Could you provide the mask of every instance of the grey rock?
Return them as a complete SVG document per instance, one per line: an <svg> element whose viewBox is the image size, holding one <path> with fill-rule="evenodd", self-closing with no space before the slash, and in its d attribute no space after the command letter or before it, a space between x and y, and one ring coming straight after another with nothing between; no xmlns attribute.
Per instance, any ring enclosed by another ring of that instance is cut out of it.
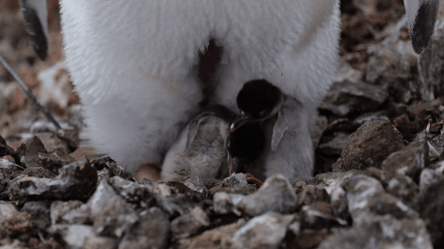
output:
<svg viewBox="0 0 444 249"><path fill-rule="evenodd" d="M188 248L199 249L215 248L216 249L225 249L232 248L232 240L235 233L239 228L245 224L245 220L241 219L236 222L231 224L219 227L206 231L200 235L193 237L190 242Z"/></svg>
<svg viewBox="0 0 444 249"><path fill-rule="evenodd" d="M444 179L444 175L438 171L434 169L427 168L423 170L420 175L420 188L421 190L426 188L432 184L436 183Z"/></svg>
<svg viewBox="0 0 444 249"><path fill-rule="evenodd" d="M109 169L105 167L103 168L102 169L97 171L98 176L98 180L97 183L98 184L103 180L109 181L110 179L113 175Z"/></svg>
<svg viewBox="0 0 444 249"><path fill-rule="evenodd" d="M69 201L65 202L61 201L56 201L52 202L50 209L50 211L51 223L54 224L65 223L65 221L63 218L63 216L72 210L79 208L83 203L82 202L77 200L72 200L74 201Z"/></svg>
<svg viewBox="0 0 444 249"><path fill-rule="evenodd" d="M318 150L321 153L327 155L340 155L342 151L346 145L350 134L344 133L336 133L338 134L334 134L334 139L328 142L319 145Z"/></svg>
<svg viewBox="0 0 444 249"><path fill-rule="evenodd" d="M90 213L91 213L90 208L87 204L81 204L80 207L74 209L68 210L62 217L61 215L60 223L63 224L84 224L89 225L93 224L93 218Z"/></svg>
<svg viewBox="0 0 444 249"><path fill-rule="evenodd" d="M326 96L323 103L319 108L327 110L337 115L342 116L376 110L383 104L388 96L387 92L383 89L381 87L367 84L360 82L355 83L347 82L338 82L333 84Z"/></svg>
<svg viewBox="0 0 444 249"><path fill-rule="evenodd" d="M8 203L4 203L0 202L0 223L5 219L11 218L17 215L19 212L15 207L13 204Z"/></svg>
<svg viewBox="0 0 444 249"><path fill-rule="evenodd" d="M51 225L50 214L50 209L51 203L46 201L27 201L21 209L20 212L25 212L31 215L30 219L34 227L43 230L50 226Z"/></svg>
<svg viewBox="0 0 444 249"><path fill-rule="evenodd" d="M368 167L378 167L386 157L392 153L404 148L403 139L401 133L394 127L390 121L382 120L376 120L367 122L359 128L356 132L352 133L347 144L341 154L343 164L344 164L347 170L354 169L364 169Z"/></svg>
<svg viewBox="0 0 444 249"><path fill-rule="evenodd" d="M170 223L167 216L158 208L151 208L151 209L142 211L139 217L139 221L132 227L128 233L126 233L119 245L118 249L146 248L157 249L166 248L168 241L170 230Z"/></svg>
<svg viewBox="0 0 444 249"><path fill-rule="evenodd" d="M26 156L22 156L20 159L20 164L25 167L28 168L35 168L42 167L42 166L38 161L37 157Z"/></svg>
<svg viewBox="0 0 444 249"><path fill-rule="evenodd" d="M118 165L116 161L109 157L102 157L95 159L91 160L91 163L94 168L98 170L102 170L105 167L109 169L112 174L112 176L119 176L126 180L133 181L134 181L134 179L132 175L124 169Z"/></svg>
<svg viewBox="0 0 444 249"><path fill-rule="evenodd" d="M116 194L113 188L104 180L102 180L94 193L88 201L87 205L90 209L90 216L94 222L94 231L99 235L110 236L120 238L123 234L126 231L137 221L138 217L134 210L120 196Z"/></svg>
<svg viewBox="0 0 444 249"><path fill-rule="evenodd" d="M55 174L58 174L60 169L65 165L75 162L75 160L71 157L65 154L63 154L59 152L55 152L51 154L47 154L39 153L38 157L38 161L44 168L49 170L50 171Z"/></svg>
<svg viewBox="0 0 444 249"><path fill-rule="evenodd" d="M96 170L92 168L89 162L83 163L80 161L63 166L58 176L53 179L49 179L33 177L27 177L20 179L19 184L20 194L24 196L39 196L44 198L65 200L72 199L84 199L88 198L96 186L97 178Z"/></svg>
<svg viewBox="0 0 444 249"><path fill-rule="evenodd" d="M210 197L210 193L208 189L203 185L198 185L190 181L186 180L183 184L192 190L201 194L206 198L208 198Z"/></svg>
<svg viewBox="0 0 444 249"><path fill-rule="evenodd" d="M0 157L7 156L5 155L10 155L14 157L16 153L15 152L11 147L9 147L3 137L0 136Z"/></svg>
<svg viewBox="0 0 444 249"><path fill-rule="evenodd" d="M261 215L262 216L255 217L249 221L234 234L232 247L235 249L242 248L279 248L280 243L284 238L286 234L287 228L291 221L290 221L283 216L277 213L271 212L266 213Z"/></svg>
<svg viewBox="0 0 444 249"><path fill-rule="evenodd" d="M338 249L367 248L383 249L384 248L416 248L433 249L430 238L424 223L421 219L401 219L399 220L389 214L384 216L381 216L366 218L361 224L343 232L330 236L324 240L318 248L321 249Z"/></svg>
<svg viewBox="0 0 444 249"><path fill-rule="evenodd" d="M196 206L190 213L182 215L175 219L171 223L171 230L175 238L186 238L198 233L204 228L210 226L210 221L207 215L200 207Z"/></svg>
<svg viewBox="0 0 444 249"><path fill-rule="evenodd" d="M41 141L48 152L49 153L57 152L63 154L68 154L72 152L72 151L68 144L56 135L50 132L45 132L47 133L37 133L36 135Z"/></svg>
<svg viewBox="0 0 444 249"><path fill-rule="evenodd" d="M138 204L142 201L148 202L153 198L154 198L152 193L153 189L150 185L144 185L134 182L126 180L118 176L113 176L109 181L110 185L119 192L119 194L123 197L129 202Z"/></svg>
<svg viewBox="0 0 444 249"><path fill-rule="evenodd" d="M227 214L232 212L238 215L241 215L241 213L237 208L237 206L241 200L245 199L246 197L242 195L238 194L229 194L225 192L219 192L214 194L213 201L213 208L215 213L218 214L222 215Z"/></svg>
<svg viewBox="0 0 444 249"><path fill-rule="evenodd" d="M366 81L372 84L381 86L389 92L390 96L394 98L396 102L407 103L414 98L421 96L418 86L419 84L418 79L412 68L416 67L418 57L414 52L412 48L411 41L397 41L396 45L383 45L377 46L369 58L366 74Z"/></svg>
<svg viewBox="0 0 444 249"><path fill-rule="evenodd" d="M19 146L16 151L17 157L16 161L20 161L23 156L34 158L37 160L37 157L39 153L48 153L40 139L36 136L35 136L23 143Z"/></svg>
<svg viewBox="0 0 444 249"><path fill-rule="evenodd" d="M406 175L412 178L412 179L416 179L424 168L428 166L429 160L429 149L426 136L423 134L418 134L418 135L414 142L410 143L408 146L401 150L393 153L381 164L381 169L394 173Z"/></svg>
<svg viewBox="0 0 444 249"><path fill-rule="evenodd" d="M226 187L228 187L236 189L241 188L247 185L248 184L246 178L245 174L241 173L238 173L224 179L223 181L223 185Z"/></svg>
<svg viewBox="0 0 444 249"><path fill-rule="evenodd" d="M427 228L430 233L435 248L439 248L444 246L444 213L441 211L444 210L444 179L441 178L438 182L431 183L430 185L422 189L421 190L417 197L417 201L416 201L421 216L424 220L425 224L427 224Z"/></svg>
<svg viewBox="0 0 444 249"><path fill-rule="evenodd" d="M297 196L298 203L298 207L301 207L305 205L309 205L318 202L329 202L330 198L329 194L327 192L322 186L318 185L319 186L308 185L307 187L300 192Z"/></svg>
<svg viewBox="0 0 444 249"><path fill-rule="evenodd" d="M91 226L83 225L52 225L51 229L53 233L60 234L67 247L73 249L92 248L90 249L113 248L117 248L117 240L109 237L99 237L95 235Z"/></svg>
<svg viewBox="0 0 444 249"><path fill-rule="evenodd" d="M282 175L278 174L267 178L262 187L255 193L247 196L241 199L239 203L236 205L238 209L242 210L242 212L250 216L257 216L269 211L284 213L292 211L296 207L297 203L297 197L290 184L289 180Z"/></svg>
<svg viewBox="0 0 444 249"><path fill-rule="evenodd" d="M302 208L301 217L301 229L315 229L330 228L336 226L347 226L347 221L333 215L333 211L331 206L327 203L323 202L317 202L310 205L307 205Z"/></svg>
<svg viewBox="0 0 444 249"><path fill-rule="evenodd" d="M71 151L75 151L79 146L81 142L79 135L79 130L75 129L58 129L53 133L60 139L68 145Z"/></svg>

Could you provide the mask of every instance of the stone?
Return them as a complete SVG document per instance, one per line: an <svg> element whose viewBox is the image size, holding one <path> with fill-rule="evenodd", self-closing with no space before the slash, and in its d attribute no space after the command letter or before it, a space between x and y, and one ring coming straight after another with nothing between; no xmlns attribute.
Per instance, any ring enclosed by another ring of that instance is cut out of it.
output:
<svg viewBox="0 0 444 249"><path fill-rule="evenodd" d="M404 148L402 136L400 132L394 127L390 121L382 120L376 120L367 122L359 128L356 132L352 133L347 144L341 154L342 162L347 170L354 169L364 169L370 167L378 167L387 156L394 152L398 151Z"/></svg>
<svg viewBox="0 0 444 249"><path fill-rule="evenodd" d="M399 220L389 214L384 216L372 217L364 220L360 225L354 225L353 228L344 231L344 232L335 234L328 237L320 244L319 249L340 249L363 248L417 248L432 249L433 247L426 229L424 222L420 219L403 219Z"/></svg>
<svg viewBox="0 0 444 249"><path fill-rule="evenodd" d="M331 206L327 203L323 202L317 202L310 205L306 205L302 207L300 229L318 229L327 228L329 229L335 226L347 226L347 221L333 215L333 211Z"/></svg>
<svg viewBox="0 0 444 249"><path fill-rule="evenodd" d="M53 225L51 228L52 232L60 235L66 245L70 248L76 249L87 248L95 249L108 248L117 248L117 240L109 237L100 237L95 235L91 226L83 225Z"/></svg>
<svg viewBox="0 0 444 249"><path fill-rule="evenodd" d="M308 185L307 187L300 192L297 196L298 203L298 207L301 207L305 205L309 205L313 203L320 202L329 202L330 198L329 194L327 192L323 187L318 185L319 186Z"/></svg>
<svg viewBox="0 0 444 249"><path fill-rule="evenodd" d="M241 200L245 199L246 197L242 195L238 194L229 194L225 192L218 192L214 194L213 201L213 208L215 213L218 214L222 215L227 214L232 212L238 215L241 215L240 211L237 208L237 206Z"/></svg>
<svg viewBox="0 0 444 249"><path fill-rule="evenodd" d="M72 210L79 208L83 203L82 202L77 200L72 200L74 201L66 201L68 202L60 201L55 201L51 203L50 212L51 223L54 224L63 224L66 222L63 218L66 214Z"/></svg>
<svg viewBox="0 0 444 249"><path fill-rule="evenodd" d="M49 227L51 225L50 214L50 209L51 203L46 201L27 201L21 209L20 212L25 212L31 215L30 218L31 222L35 228L36 228L42 231Z"/></svg>
<svg viewBox="0 0 444 249"><path fill-rule="evenodd" d="M58 138L62 140L63 142L67 144L71 152L73 152L79 148L81 141L79 135L80 131L77 129L57 129L54 133L56 134Z"/></svg>
<svg viewBox="0 0 444 249"><path fill-rule="evenodd" d="M101 158L92 159L91 162L92 165L95 169L100 170L106 167L112 172L113 176L119 176L126 180L134 181L134 179L132 175L124 169L122 167L118 166L117 162L112 159L109 157L99 157Z"/></svg>
<svg viewBox="0 0 444 249"><path fill-rule="evenodd" d="M338 116L346 116L352 114L361 113L369 111L375 111L384 103L388 96L387 92L379 86L370 85L362 82L353 83L349 82L336 82L338 83L333 83L329 91L325 97L324 102L320 105L320 109L326 110Z"/></svg>
<svg viewBox="0 0 444 249"><path fill-rule="evenodd" d="M138 222L126 233L122 240L119 244L119 249L146 248L166 248L170 232L170 223L167 216L158 208L150 208L152 209L141 211Z"/></svg>
<svg viewBox="0 0 444 249"><path fill-rule="evenodd" d="M19 184L20 194L24 196L39 196L44 198L53 199L69 200L70 199L85 199L89 197L96 186L97 178L97 174L96 169L92 168L89 162L83 163L79 161L63 166L60 171L59 175L52 179L32 177L25 177L19 180Z"/></svg>
<svg viewBox="0 0 444 249"><path fill-rule="evenodd" d="M342 151L346 145L350 134L344 133L336 133L338 134L334 134L334 138L330 141L319 145L318 150L321 153L327 155L340 155Z"/></svg>
<svg viewBox="0 0 444 249"><path fill-rule="evenodd" d="M58 152L64 154L68 154L72 152L68 144L62 140L57 136L54 134L50 132L46 132L44 133L37 133L36 135L42 142L46 149L49 153Z"/></svg>
<svg viewBox="0 0 444 249"><path fill-rule="evenodd" d="M250 220L235 233L233 237L233 242L232 246L234 249L247 248L279 248L280 243L284 238L286 234L287 228L291 221L287 219L283 216L277 213L272 212L268 212Z"/></svg>
<svg viewBox="0 0 444 249"><path fill-rule="evenodd" d="M17 148L16 152L17 156L16 161L20 161L20 159L24 156L35 158L37 158L38 154L41 153L48 153L43 144L41 140L36 136L35 136L23 143Z"/></svg>
<svg viewBox="0 0 444 249"><path fill-rule="evenodd" d="M59 152L54 152L51 154L47 154L39 153L38 158L39 163L45 168L55 174L58 174L60 169L65 165L75 162L75 160L71 157L65 154L63 154Z"/></svg>
<svg viewBox="0 0 444 249"><path fill-rule="evenodd" d="M444 179L444 175L438 170L429 168L427 168L423 170L420 175L420 188L421 190L426 188L432 184L436 183ZM442 167L443 168L444 170L444 167Z"/></svg>
<svg viewBox="0 0 444 249"><path fill-rule="evenodd" d="M426 136L423 134L419 134L415 140L402 150L390 154L388 158L384 160L381 165L381 169L394 173L406 175L413 179L417 179L419 175L424 168L428 166L429 160L429 149Z"/></svg>
<svg viewBox="0 0 444 249"><path fill-rule="evenodd" d="M220 249L228 249L232 248L233 239L232 239L236 231L246 223L242 220L239 220L238 222L223 226L212 229L204 232L200 235L193 237L189 245L189 248L198 249L205 249L209 248Z"/></svg>
<svg viewBox="0 0 444 249"><path fill-rule="evenodd" d="M238 173L224 179L223 182L223 186L232 188L237 189L241 188L247 185L246 175L242 173Z"/></svg>
<svg viewBox="0 0 444 249"><path fill-rule="evenodd" d="M10 147L9 147L3 137L0 136L0 157L7 156L7 155L14 156L15 154L15 150Z"/></svg>
<svg viewBox="0 0 444 249"><path fill-rule="evenodd" d="M171 223L171 229L172 233L175 238L187 238L193 235L199 233L203 229L211 224L209 219L207 215L200 207L196 206L190 213L182 215L175 219Z"/></svg>
<svg viewBox="0 0 444 249"><path fill-rule="evenodd" d="M183 184L192 190L199 193L204 197L206 198L210 198L210 193L208 189L203 185L198 185L190 181L186 180Z"/></svg>
<svg viewBox="0 0 444 249"><path fill-rule="evenodd" d="M245 214L252 216L257 216L269 211L272 211L282 213L286 213L291 211L296 208L297 202L297 197L290 184L289 180L282 175L278 174L267 178L263 185L257 192L242 198L236 206L240 210Z"/></svg>
<svg viewBox="0 0 444 249"><path fill-rule="evenodd" d="M25 167L28 168L37 168L42 167L42 166L38 161L37 157L23 156L20 159L20 164Z"/></svg>
<svg viewBox="0 0 444 249"><path fill-rule="evenodd" d="M125 198L127 202L138 204L142 201L147 202L153 198L153 188L149 185L144 185L131 181L126 180L118 176L114 176L108 180L109 184L117 191L118 191L121 196Z"/></svg>
<svg viewBox="0 0 444 249"><path fill-rule="evenodd" d="M444 180L442 177L439 181L432 183L426 187L421 190L417 197L416 203L420 214L424 221L431 236L435 248L439 248L444 246L444 213L441 211L444 210Z"/></svg>
<svg viewBox="0 0 444 249"><path fill-rule="evenodd" d="M102 180L94 193L88 201L87 204L90 210L90 216L94 223L93 229L98 235L105 236L111 236L119 239L138 219L137 215L130 205L125 202L120 196L116 194L113 188L104 180Z"/></svg>

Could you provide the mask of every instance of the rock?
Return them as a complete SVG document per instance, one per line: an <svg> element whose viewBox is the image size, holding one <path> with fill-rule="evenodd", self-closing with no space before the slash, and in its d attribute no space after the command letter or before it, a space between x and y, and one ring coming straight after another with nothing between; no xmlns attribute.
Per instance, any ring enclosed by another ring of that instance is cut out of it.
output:
<svg viewBox="0 0 444 249"><path fill-rule="evenodd" d="M245 224L244 220L240 220L239 222L215 228L211 230L206 231L200 235L193 237L190 243L189 248L200 249L214 248L215 249L227 249L232 248L232 243L233 243L232 239L235 233L239 228Z"/></svg>
<svg viewBox="0 0 444 249"><path fill-rule="evenodd" d="M390 96L394 98L396 102L407 103L414 98L421 95L418 88L419 83L418 79L412 68L416 68L417 60L418 56L413 52L411 41L397 41L396 45L381 45L376 47L371 55L370 55L366 72L366 81L372 84L381 86L386 89Z"/></svg>
<svg viewBox="0 0 444 249"><path fill-rule="evenodd" d="M385 101L388 96L387 92L380 87L359 82L355 83L347 82L338 82L333 84L320 107L320 109L326 110L338 116L347 116L347 115L377 110Z"/></svg>
<svg viewBox="0 0 444 249"><path fill-rule="evenodd" d="M307 249L318 248L316 247L332 233L327 229L314 230L312 229L305 229L300 232L299 235L294 238L286 243L286 248L294 248Z"/></svg>
<svg viewBox="0 0 444 249"><path fill-rule="evenodd" d="M238 215L242 214L238 211L237 206L242 199L246 198L245 196L238 194L229 194L225 192L219 192L214 194L213 201L213 208L215 213L218 214L224 215L232 212Z"/></svg>
<svg viewBox="0 0 444 249"><path fill-rule="evenodd" d="M36 135L42 142L44 146L49 153L58 152L64 154L68 154L72 152L68 144L62 140L54 134L50 132L45 132L47 133L37 133Z"/></svg>
<svg viewBox="0 0 444 249"><path fill-rule="evenodd" d="M11 218L15 216L19 213L15 206L9 203L0 202L0 225L4 219L6 219Z"/></svg>
<svg viewBox="0 0 444 249"><path fill-rule="evenodd" d="M138 204L142 201L149 202L150 199L154 197L152 193L153 189L150 185L144 185L134 182L126 180L118 176L113 176L115 177L110 178L109 183L114 189L118 191L121 196L125 198L129 202Z"/></svg>
<svg viewBox="0 0 444 249"><path fill-rule="evenodd" d="M0 136L0 157L6 156L8 155L13 156L15 155L15 151L10 147L7 144L3 137Z"/></svg>
<svg viewBox="0 0 444 249"><path fill-rule="evenodd" d="M193 235L199 233L203 229L211 224L209 219L207 215L201 208L196 206L189 214L185 214L175 219L171 223L171 230L175 238L187 238Z"/></svg>
<svg viewBox="0 0 444 249"><path fill-rule="evenodd" d="M424 134L419 134L415 140L402 150L390 154L388 158L384 160L381 166L381 169L394 173L406 175L413 179L417 179L422 170L428 165L429 161L429 150L426 137Z"/></svg>
<svg viewBox="0 0 444 249"><path fill-rule="evenodd" d="M99 237L95 235L91 226L83 225L53 225L51 228L52 232L60 235L66 245L70 248L76 249L87 248L95 249L108 248L117 248L117 240L109 237Z"/></svg>
<svg viewBox="0 0 444 249"><path fill-rule="evenodd" d="M342 151L346 145L350 134L344 133L338 133L334 135L334 139L328 142L319 145L318 150L321 153L327 155L340 155Z"/></svg>
<svg viewBox="0 0 444 249"><path fill-rule="evenodd" d="M43 178L47 178L51 179L55 177L56 177L56 175L50 171L45 169L41 167L32 167L30 168L26 168L25 170L21 171L16 171L11 174L11 178L14 178L18 176L25 176Z"/></svg>
<svg viewBox="0 0 444 249"><path fill-rule="evenodd" d="M28 168L38 168L43 166L38 162L38 161L37 157L23 156L22 156L20 160L20 164L25 167Z"/></svg>
<svg viewBox="0 0 444 249"><path fill-rule="evenodd" d="M204 197L206 198L210 198L210 193L208 189L203 185L196 185L196 184L192 182L187 180L187 181L183 182L185 183L183 184L192 190L199 193Z"/></svg>
<svg viewBox="0 0 444 249"><path fill-rule="evenodd" d="M368 176L362 175L357 175L352 177L351 177L345 187L347 194L348 203L348 207L350 214L353 219L354 223L360 223L358 222L369 213L368 200L370 197L380 192L384 192L383 188L379 181L374 178Z"/></svg>
<svg viewBox="0 0 444 249"><path fill-rule="evenodd" d="M271 212L266 213L254 218L249 221L234 234L233 239L233 248L279 248L280 243L284 238L286 234L287 228L291 221L283 216L277 213Z"/></svg>
<svg viewBox="0 0 444 249"><path fill-rule="evenodd" d="M223 182L223 186L232 188L237 189L241 188L247 185L246 175L242 173L238 173L224 179Z"/></svg>
<svg viewBox="0 0 444 249"><path fill-rule="evenodd" d="M24 204L24 205L20 211L25 212L31 215L31 221L33 224L33 226L43 231L45 229L51 225L50 214L50 209L51 203L46 201L29 201Z"/></svg>
<svg viewBox="0 0 444 249"><path fill-rule="evenodd" d="M297 195L298 205L300 207L314 203L322 201L327 202L331 199L329 195L323 187L318 185L318 186L309 185L304 189Z"/></svg>
<svg viewBox="0 0 444 249"><path fill-rule="evenodd" d="M72 200L74 201L69 201L65 202L61 201L56 201L52 202L50 209L50 213L51 221L52 224L63 224L66 222L63 218L66 214L72 210L79 208L83 203L82 202L77 200Z"/></svg>
<svg viewBox="0 0 444 249"><path fill-rule="evenodd" d="M36 136L35 136L30 139L26 141L19 146L16 151L17 156L16 161L20 161L20 159L24 156L28 157L37 158L38 154L41 153L48 153L40 139Z"/></svg>
<svg viewBox="0 0 444 249"><path fill-rule="evenodd" d="M80 131L76 129L57 129L54 133L56 134L59 139L60 139L69 146L70 151L74 151L77 150L81 143L79 135Z"/></svg>
<svg viewBox="0 0 444 249"><path fill-rule="evenodd" d="M310 205L307 205L302 208L301 219L301 229L319 229L326 228L330 229L331 227L338 226L343 226L347 225L347 221L332 215L333 211L331 207L328 203L322 202L317 202Z"/></svg>
<svg viewBox="0 0 444 249"><path fill-rule="evenodd" d="M269 211L272 211L282 213L286 213L292 211L296 207L297 203L297 197L291 186L289 180L282 175L278 174L267 178L262 187L255 193L242 198L236 206L240 210L244 213L250 216L257 216Z"/></svg>
<svg viewBox="0 0 444 249"><path fill-rule="evenodd" d="M419 190L418 186L410 177L403 175L382 170L377 168L371 167L360 173L370 176L379 180L383 187L385 188L386 192L400 199L404 204L412 205L415 197Z"/></svg>
<svg viewBox="0 0 444 249"><path fill-rule="evenodd" d="M52 172L52 173L57 174L59 173L59 169L68 164L76 161L71 157L65 154L55 152L51 154L44 154L40 153L38 156L38 160L41 165L45 168Z"/></svg>
<svg viewBox="0 0 444 249"><path fill-rule="evenodd" d="M404 146L402 136L398 130L392 125L390 121L380 120L376 120L367 122L359 128L356 132L352 133L347 144L341 154L343 163L347 170L354 169L364 169L368 167L378 167L386 157L392 153L402 149Z"/></svg>
<svg viewBox="0 0 444 249"><path fill-rule="evenodd" d="M113 176L119 176L126 180L134 181L134 179L132 175L124 169L121 167L117 165L116 161L115 161L109 157L100 157L102 158L97 158L90 161L92 165L95 169L100 170L106 167L112 172Z"/></svg>
<svg viewBox="0 0 444 249"><path fill-rule="evenodd" d="M158 208L151 208L151 209L142 211L139 217L139 221L132 227L128 233L126 233L119 245L118 249L146 248L166 248L168 241L170 230L170 223L167 216Z"/></svg>
<svg viewBox="0 0 444 249"><path fill-rule="evenodd" d="M114 192L114 190L106 181L102 180L94 193L88 201L87 205L90 209L90 216L94 222L93 228L97 235L110 236L120 238L138 219L137 215L130 205L126 203L123 199Z"/></svg>
<svg viewBox="0 0 444 249"><path fill-rule="evenodd" d="M420 175L420 188L421 190L426 188L432 184L436 183L444 179L444 175L442 172L443 169L444 171L444 166L439 167L441 168L435 169L427 168L422 171Z"/></svg>
<svg viewBox="0 0 444 249"><path fill-rule="evenodd" d="M442 177L439 181L432 183L426 187L422 188L417 198L416 203L419 209L420 214L424 221L431 236L435 248L439 248L444 246L444 213L441 211L444 210L444 180Z"/></svg>
<svg viewBox="0 0 444 249"><path fill-rule="evenodd" d="M31 177L27 177L20 179L19 184L20 194L24 196L39 196L44 198L53 199L69 200L70 199L84 199L88 198L96 186L97 178L97 174L95 169L91 167L90 163L88 161L82 165L80 161L63 166L59 175L53 179Z"/></svg>
<svg viewBox="0 0 444 249"><path fill-rule="evenodd" d="M432 245L424 223L421 219L403 219L399 220L389 215L373 217L364 220L361 224L343 232L330 236L324 240L318 248L323 249L362 248L416 248L433 249Z"/></svg>

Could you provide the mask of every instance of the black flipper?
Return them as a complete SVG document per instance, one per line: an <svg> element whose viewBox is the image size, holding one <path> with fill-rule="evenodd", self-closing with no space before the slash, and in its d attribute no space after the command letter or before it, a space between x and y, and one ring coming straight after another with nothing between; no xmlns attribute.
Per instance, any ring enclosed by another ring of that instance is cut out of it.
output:
<svg viewBox="0 0 444 249"><path fill-rule="evenodd" d="M439 0L404 0L404 2L407 13L409 29L409 33L411 38L414 51L419 54L427 47L434 30L435 23L439 6Z"/></svg>
<svg viewBox="0 0 444 249"><path fill-rule="evenodd" d="M26 24L27 30L31 37L32 44L34 49L41 60L45 60L47 56L48 52L47 30L46 15L47 17L46 8L46 0L20 0L22 11Z"/></svg>

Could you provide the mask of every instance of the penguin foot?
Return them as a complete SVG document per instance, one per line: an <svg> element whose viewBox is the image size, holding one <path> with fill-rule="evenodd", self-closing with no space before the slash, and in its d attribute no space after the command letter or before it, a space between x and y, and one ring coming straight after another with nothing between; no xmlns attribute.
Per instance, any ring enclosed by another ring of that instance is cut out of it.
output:
<svg viewBox="0 0 444 249"><path fill-rule="evenodd" d="M143 179L146 178L151 181L160 181L161 179L160 174L160 170L158 166L154 164L143 164L145 165L141 165L136 172L136 180L140 183L142 183Z"/></svg>
<svg viewBox="0 0 444 249"><path fill-rule="evenodd" d="M246 175L246 178L247 182L256 184L259 189L263 184L263 182L258 179L251 174L249 173L244 174Z"/></svg>

